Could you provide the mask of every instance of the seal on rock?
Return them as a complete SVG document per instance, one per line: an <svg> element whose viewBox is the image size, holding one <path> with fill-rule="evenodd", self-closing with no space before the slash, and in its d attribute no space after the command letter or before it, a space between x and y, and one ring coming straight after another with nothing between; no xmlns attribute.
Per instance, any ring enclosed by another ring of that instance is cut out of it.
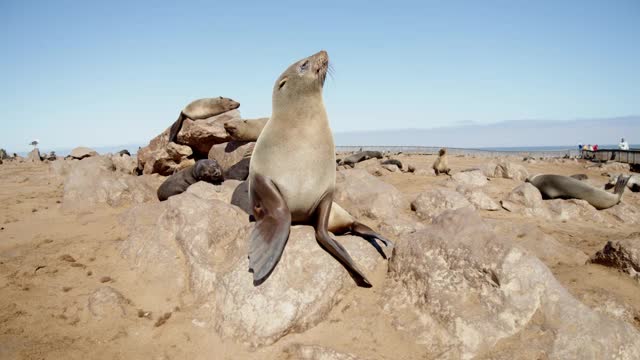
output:
<svg viewBox="0 0 640 360"><path fill-rule="evenodd" d="M244 119L230 120L223 125L225 129L232 139L238 141L255 142L258 138L269 118L250 119Z"/></svg>
<svg viewBox="0 0 640 360"><path fill-rule="evenodd" d="M353 168L356 163L366 160L374 158L381 159L383 158L383 154L378 151L360 151L347 157L342 160L338 165L347 165Z"/></svg>
<svg viewBox="0 0 640 360"><path fill-rule="evenodd" d="M443 173L447 175L450 175L450 170L451 170L448 166L448 160L446 155L447 153L446 148L441 148L439 151L439 156L435 161L432 167L436 175Z"/></svg>
<svg viewBox="0 0 640 360"><path fill-rule="evenodd" d="M272 115L257 140L250 164L249 183L249 197L256 224L249 238L249 266L253 276L254 285L259 285L265 281L278 263L288 239L292 223L313 225L318 243L344 266L359 286L370 287L370 283L347 252L329 233L332 211L334 224L344 226L345 217L338 207L332 209L335 184L335 147L323 101L322 92L328 68L328 55L324 50L296 62L280 75L275 84L272 97ZM368 228L364 232L358 226L349 230L373 243L380 241L386 246L390 245L389 241Z"/></svg>
<svg viewBox="0 0 640 360"><path fill-rule="evenodd" d="M160 186L157 191L158 199L161 201L167 200L171 196L180 194L187 190L189 186L199 181L203 181L215 184L220 184L223 180L223 174L222 170L216 161L211 159L198 160L194 165L188 167L168 177Z"/></svg>
<svg viewBox="0 0 640 360"><path fill-rule="evenodd" d="M392 165L396 165L399 169L403 169L403 165L402 165L401 161L400 161L396 159L388 159L381 162L381 165L385 165L387 164Z"/></svg>
<svg viewBox="0 0 640 360"><path fill-rule="evenodd" d="M176 142L178 134L186 117L194 120L205 119L232 110L237 109L240 105L239 103L231 99L220 96L216 98L205 98L196 100L188 104L181 112L178 118L170 128L168 142Z"/></svg>
<svg viewBox="0 0 640 360"><path fill-rule="evenodd" d="M579 199L587 201L598 210L609 208L619 203L621 199L627 183L629 181L629 177L620 176L617 180L614 190L614 193L610 193L592 186L584 182L568 176L556 175L544 175L540 174L529 177L526 181L535 186L541 193L544 199L553 199L557 198L568 199Z"/></svg>

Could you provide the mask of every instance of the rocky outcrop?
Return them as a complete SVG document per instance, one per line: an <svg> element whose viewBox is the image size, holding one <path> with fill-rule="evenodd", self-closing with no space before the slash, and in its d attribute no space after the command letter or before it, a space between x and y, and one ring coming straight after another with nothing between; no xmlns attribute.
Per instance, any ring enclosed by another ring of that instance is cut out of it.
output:
<svg viewBox="0 0 640 360"><path fill-rule="evenodd" d="M208 158L216 160L222 168L226 179L243 180L247 178L249 169L249 163L255 144L254 142L244 142L233 141L226 143L213 145L208 154Z"/></svg>
<svg viewBox="0 0 640 360"><path fill-rule="evenodd" d="M452 175L451 179L458 184L467 186L480 187L485 186L488 182L487 178L479 169L474 171L470 171L458 172Z"/></svg>
<svg viewBox="0 0 640 360"><path fill-rule="evenodd" d="M96 151L87 147L76 147L71 151L70 156L71 157L75 159L83 159L87 157L97 156L98 154Z"/></svg>
<svg viewBox="0 0 640 360"><path fill-rule="evenodd" d="M224 123L231 120L240 119L240 112L237 110L233 110L205 119L196 121L189 119L185 119L181 129L177 136L178 143L186 145L192 148L194 152L206 156L213 145L232 141L231 137L224 128Z"/></svg>
<svg viewBox="0 0 640 360"><path fill-rule="evenodd" d="M97 156L85 159L74 163L68 170L68 174L64 181L63 206L64 210L73 210L80 211L89 210L100 203L115 207L136 203L156 200L155 188L151 184L148 177L137 177L116 172L116 167L110 158Z"/></svg>
<svg viewBox="0 0 640 360"><path fill-rule="evenodd" d="M525 181L529 174L525 167L520 165L503 160L497 163L490 162L484 167L483 172L487 177L496 178L501 178L512 179L518 181Z"/></svg>
<svg viewBox="0 0 640 360"><path fill-rule="evenodd" d="M42 161L40 153L38 149L39 148L35 148L28 154L27 158L27 162L30 162L39 163Z"/></svg>
<svg viewBox="0 0 640 360"><path fill-rule="evenodd" d="M514 354L521 358L535 358L546 357L554 359L581 358L609 358L632 359L640 356L640 334L631 325L597 313L575 299L563 288L540 260L494 233L473 210L464 209L444 212L425 230L412 234L412 241L404 241L402 246L398 246L390 263L388 286L384 308L394 319L394 325L424 347L428 354L447 354L447 358L513 358Z"/></svg>
<svg viewBox="0 0 640 360"><path fill-rule="evenodd" d="M458 192L446 189L435 189L420 193L415 200L411 202L411 209L416 212L416 215L420 218L424 220L430 221L444 211L447 210L463 208L474 208L472 204L462 195Z"/></svg>
<svg viewBox="0 0 640 360"><path fill-rule="evenodd" d="M527 182L520 185L513 189L501 202L501 206L506 210L511 212L520 213L529 216L539 216L548 217L549 215L547 210L544 205L541 193L535 186Z"/></svg>
<svg viewBox="0 0 640 360"><path fill-rule="evenodd" d="M628 274L635 279L640 281L640 237L621 240L608 241L602 250L599 251L591 257L590 261L593 263L599 264L617 269Z"/></svg>
<svg viewBox="0 0 640 360"><path fill-rule="evenodd" d="M492 211L496 211L501 209L500 205L485 193L481 190L475 187L461 185L456 188L456 191L464 196L474 207L478 209ZM455 173L454 175L461 174L459 173Z"/></svg>

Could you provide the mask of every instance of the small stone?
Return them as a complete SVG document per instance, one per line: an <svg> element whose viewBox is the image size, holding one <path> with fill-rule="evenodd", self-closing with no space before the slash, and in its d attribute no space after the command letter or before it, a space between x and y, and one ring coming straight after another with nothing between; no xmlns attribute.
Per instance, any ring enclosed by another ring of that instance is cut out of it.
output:
<svg viewBox="0 0 640 360"><path fill-rule="evenodd" d="M166 323L167 320L171 317L172 313L171 312L167 312L169 313L166 313L159 318L154 325L154 327L158 327L161 326Z"/></svg>
<svg viewBox="0 0 640 360"><path fill-rule="evenodd" d="M104 276L100 278L100 282L103 283L105 283L113 281L111 277L107 276Z"/></svg>
<svg viewBox="0 0 640 360"><path fill-rule="evenodd" d="M62 288L63 292L68 292L73 288L71 287L66 286Z"/></svg>
<svg viewBox="0 0 640 360"><path fill-rule="evenodd" d="M65 254L59 257L59 259L63 261L70 262L74 262L76 261L72 256L68 254Z"/></svg>

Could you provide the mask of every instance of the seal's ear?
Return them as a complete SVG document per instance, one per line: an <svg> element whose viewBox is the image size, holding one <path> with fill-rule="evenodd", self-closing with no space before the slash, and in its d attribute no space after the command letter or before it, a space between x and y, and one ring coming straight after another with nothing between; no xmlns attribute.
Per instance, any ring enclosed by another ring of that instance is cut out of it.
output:
<svg viewBox="0 0 640 360"><path fill-rule="evenodd" d="M288 79L288 77L287 79L286 77L281 80L280 81L278 87L279 90L283 88L283 87L286 83Z"/></svg>

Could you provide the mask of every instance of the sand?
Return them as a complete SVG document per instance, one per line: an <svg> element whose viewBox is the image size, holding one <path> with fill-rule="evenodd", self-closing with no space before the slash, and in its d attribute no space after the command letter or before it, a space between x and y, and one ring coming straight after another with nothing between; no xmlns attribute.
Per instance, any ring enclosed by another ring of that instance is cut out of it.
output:
<svg viewBox="0 0 640 360"><path fill-rule="evenodd" d="M63 185L49 173L48 164L6 163L0 166L0 305L0 359L282 359L284 350L296 343L320 345L368 359L433 359L436 354L425 354L420 346L393 327L390 318L380 312L386 270L380 266L371 277L374 283L383 285L368 289L355 289L332 310L327 320L304 333L288 335L270 347L256 350L220 337L195 323L167 288L165 299L154 299L152 310L135 307L146 295L143 287L137 286L136 277L119 254L119 246L127 235L119 224L119 217L127 208L97 207L86 213L65 213L61 207ZM561 283L575 296L596 309L621 306L631 313L630 322L640 329L640 284L625 274L599 265L588 264L572 266L560 263L547 263L549 267ZM483 218L533 225L563 244L590 255L602 248L607 241L625 238L640 230L636 226L617 223L611 228L587 220L576 222L546 221L540 218L526 217L503 211L478 211ZM395 186L410 198L425 190L446 185L447 177L423 176L390 172L379 178ZM603 185L607 179L598 168L586 169L584 163L570 161L565 163L541 162L531 164L515 159L533 173L542 172L568 175L585 172L594 184ZM107 285L121 293L128 309L140 310L123 313L117 307L111 312L96 315L91 312L90 299L95 290ZM491 179L488 195L498 201L521 182L507 179ZM491 159L451 156L450 162L453 172L482 165ZM429 168L435 157L423 155L399 155L397 159L420 168ZM624 202L640 207L640 193L625 192Z"/></svg>

